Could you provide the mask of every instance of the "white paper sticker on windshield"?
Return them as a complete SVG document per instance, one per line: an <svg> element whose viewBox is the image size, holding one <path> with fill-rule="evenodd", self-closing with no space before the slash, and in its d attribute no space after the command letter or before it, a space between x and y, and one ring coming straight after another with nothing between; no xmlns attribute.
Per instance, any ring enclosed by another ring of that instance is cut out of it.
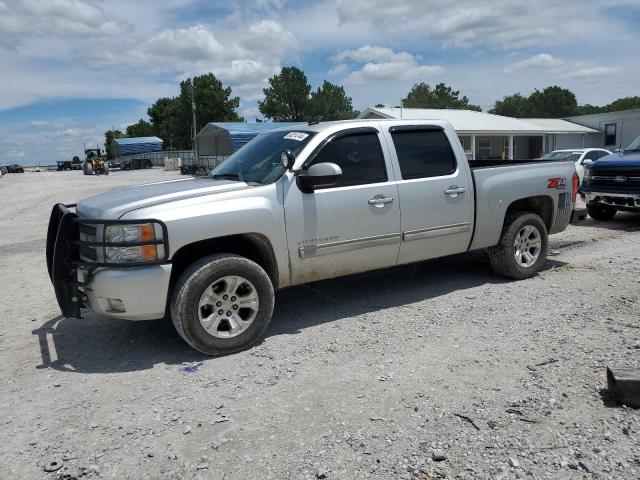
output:
<svg viewBox="0 0 640 480"><path fill-rule="evenodd" d="M289 139L298 141L302 141L309 136L307 133L297 132L291 132L282 138L287 139Z"/></svg>

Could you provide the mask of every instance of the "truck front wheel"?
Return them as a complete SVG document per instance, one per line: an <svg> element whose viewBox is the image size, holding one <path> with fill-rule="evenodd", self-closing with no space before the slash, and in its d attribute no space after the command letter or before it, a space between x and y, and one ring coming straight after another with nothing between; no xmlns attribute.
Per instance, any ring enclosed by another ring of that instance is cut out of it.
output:
<svg viewBox="0 0 640 480"><path fill-rule="evenodd" d="M493 268L495 272L507 277L520 280L534 276L541 268L546 260L548 245L548 236L546 227L541 217L536 214L528 212L513 212L506 216L504 225L500 240L496 246L489 248L489 257Z"/></svg>
<svg viewBox="0 0 640 480"><path fill-rule="evenodd" d="M246 258L230 254L216 254L202 259L191 265L180 277L173 290L171 301L171 318L178 333L192 348L209 355L222 355L234 353L250 347L261 339L271 319L274 306L274 290L270 278L258 264Z"/></svg>
<svg viewBox="0 0 640 480"><path fill-rule="evenodd" d="M603 205L599 205L594 203L588 203L586 207L588 213L593 219L601 221L607 221L613 219L616 213L616 209L615 208Z"/></svg>

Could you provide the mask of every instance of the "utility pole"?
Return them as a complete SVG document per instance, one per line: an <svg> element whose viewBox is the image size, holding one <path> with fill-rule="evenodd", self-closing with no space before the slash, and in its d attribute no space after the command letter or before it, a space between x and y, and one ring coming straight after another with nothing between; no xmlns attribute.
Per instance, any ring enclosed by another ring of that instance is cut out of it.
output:
<svg viewBox="0 0 640 480"><path fill-rule="evenodd" d="M196 163L198 159L198 155L196 139L197 132L196 119L196 109L194 95L194 89L193 76L191 79L191 96L192 118L192 145Z"/></svg>

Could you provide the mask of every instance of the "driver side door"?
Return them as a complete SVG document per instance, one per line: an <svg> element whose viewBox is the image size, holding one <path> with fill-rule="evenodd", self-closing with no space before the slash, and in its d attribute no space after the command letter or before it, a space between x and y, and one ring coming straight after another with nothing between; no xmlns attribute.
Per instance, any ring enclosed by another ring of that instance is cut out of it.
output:
<svg viewBox="0 0 640 480"><path fill-rule="evenodd" d="M394 181L393 173L386 143L378 130L372 127L364 127L342 131L330 137L311 155L306 168L313 164L328 162L337 164L343 172L336 185L325 188L317 188L313 193L303 193L294 180L290 185L284 200L287 237L292 284L298 284L396 265L400 243L400 215L397 186Z"/></svg>

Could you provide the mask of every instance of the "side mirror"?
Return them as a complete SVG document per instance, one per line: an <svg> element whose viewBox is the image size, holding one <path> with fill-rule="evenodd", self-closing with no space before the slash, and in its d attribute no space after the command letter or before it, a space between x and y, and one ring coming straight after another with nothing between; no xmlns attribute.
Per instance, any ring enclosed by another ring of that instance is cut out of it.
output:
<svg viewBox="0 0 640 480"><path fill-rule="evenodd" d="M342 170L337 164L326 162L324 163L320 163L310 166L306 172L301 172L297 177L297 183L300 190L304 193L312 193L317 188L325 188L335 186L342 174Z"/></svg>
<svg viewBox="0 0 640 480"><path fill-rule="evenodd" d="M281 153L281 162L284 168L285 168L290 171L292 171L294 163L295 163L295 155L289 150L283 150Z"/></svg>
<svg viewBox="0 0 640 480"><path fill-rule="evenodd" d="M589 165L593 163L593 160L591 159L585 159L582 161L582 165Z"/></svg>

